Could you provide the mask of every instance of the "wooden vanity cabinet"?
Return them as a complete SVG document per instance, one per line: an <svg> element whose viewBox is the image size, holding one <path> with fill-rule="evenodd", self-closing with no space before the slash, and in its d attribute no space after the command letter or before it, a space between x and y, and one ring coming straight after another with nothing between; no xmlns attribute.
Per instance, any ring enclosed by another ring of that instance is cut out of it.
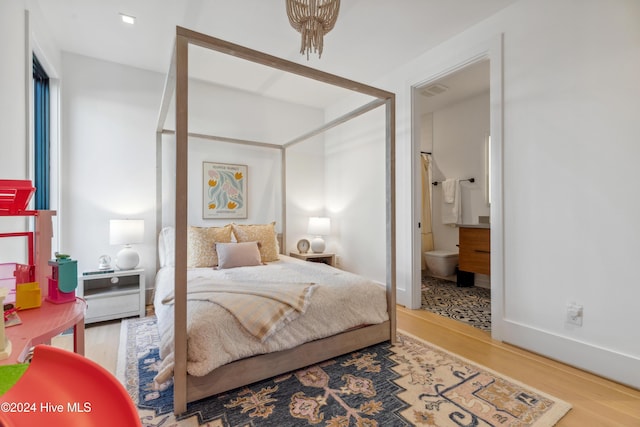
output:
<svg viewBox="0 0 640 427"><path fill-rule="evenodd" d="M481 274L490 275L490 228L467 227L461 226L459 229L459 270Z"/></svg>

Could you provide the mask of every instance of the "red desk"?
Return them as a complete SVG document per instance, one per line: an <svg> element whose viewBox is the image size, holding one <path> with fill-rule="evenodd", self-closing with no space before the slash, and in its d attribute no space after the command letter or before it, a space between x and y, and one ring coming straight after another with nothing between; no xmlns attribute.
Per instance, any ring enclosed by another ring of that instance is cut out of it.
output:
<svg viewBox="0 0 640 427"><path fill-rule="evenodd" d="M74 328L74 352L84 356L84 318L87 305L83 299L76 298L75 302L56 304L44 300L40 308L35 308L17 312L23 324L5 328L5 335L11 341L12 351L8 359L0 360L0 364L8 364L23 363L32 347L39 344L50 344L52 338L72 327Z"/></svg>

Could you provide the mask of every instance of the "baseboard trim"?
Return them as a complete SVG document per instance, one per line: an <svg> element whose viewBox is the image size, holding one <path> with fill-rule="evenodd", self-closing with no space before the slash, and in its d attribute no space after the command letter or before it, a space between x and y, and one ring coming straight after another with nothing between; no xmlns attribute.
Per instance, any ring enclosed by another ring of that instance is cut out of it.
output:
<svg viewBox="0 0 640 427"><path fill-rule="evenodd" d="M474 285L478 287L489 289L491 289L491 281L490 276L481 274L475 274L475 281Z"/></svg>
<svg viewBox="0 0 640 427"><path fill-rule="evenodd" d="M597 375L640 390L640 370L637 369L640 364L640 359L633 356L617 352L588 343L547 331L542 330L510 320L504 320L502 325L503 337L503 342L516 346Z"/></svg>

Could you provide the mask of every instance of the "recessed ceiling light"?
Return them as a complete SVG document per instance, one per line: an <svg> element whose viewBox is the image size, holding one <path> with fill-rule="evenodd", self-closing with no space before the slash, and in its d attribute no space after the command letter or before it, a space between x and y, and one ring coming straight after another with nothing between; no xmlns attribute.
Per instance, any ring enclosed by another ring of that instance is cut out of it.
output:
<svg viewBox="0 0 640 427"><path fill-rule="evenodd" d="M121 13L120 14L122 21L122 22L133 25L135 22L135 17Z"/></svg>

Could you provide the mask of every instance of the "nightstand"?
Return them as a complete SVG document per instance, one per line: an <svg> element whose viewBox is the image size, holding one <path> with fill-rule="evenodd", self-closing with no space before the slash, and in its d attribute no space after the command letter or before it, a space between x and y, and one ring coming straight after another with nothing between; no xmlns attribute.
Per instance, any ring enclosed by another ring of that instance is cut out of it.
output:
<svg viewBox="0 0 640 427"><path fill-rule="evenodd" d="M306 261L323 263L331 266L335 268L335 254L331 253L308 253L290 252L290 257L301 259Z"/></svg>
<svg viewBox="0 0 640 427"><path fill-rule="evenodd" d="M87 309L85 319L85 323L97 322L134 316L145 317L145 277L143 268L132 270L119 270L103 273L93 272L79 276L79 285L77 291L79 297L84 298L87 302Z"/></svg>

